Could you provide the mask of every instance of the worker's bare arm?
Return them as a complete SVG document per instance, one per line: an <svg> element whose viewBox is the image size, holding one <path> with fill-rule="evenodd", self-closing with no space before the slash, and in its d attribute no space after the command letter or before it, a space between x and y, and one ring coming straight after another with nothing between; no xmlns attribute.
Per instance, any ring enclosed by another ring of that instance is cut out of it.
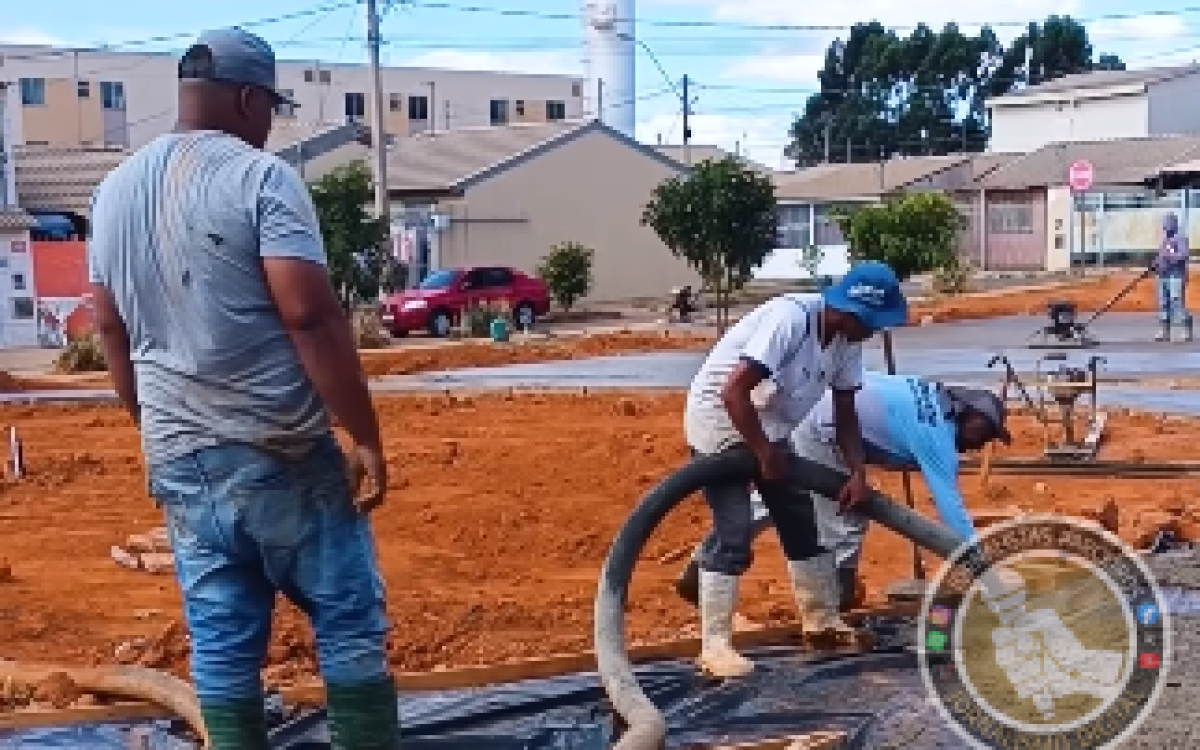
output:
<svg viewBox="0 0 1200 750"><path fill-rule="evenodd" d="M131 359L129 339L127 329L120 315L112 294L108 288L93 282L90 286L91 307L94 323L114 386L120 400L136 422L140 423L140 409L137 398L134 368Z"/></svg>
<svg viewBox="0 0 1200 750"><path fill-rule="evenodd" d="M357 445L378 450L381 444L379 427L347 318L336 296L326 268L320 264L295 258L270 257L263 260L268 286L284 325L296 348L304 368L324 402Z"/></svg>

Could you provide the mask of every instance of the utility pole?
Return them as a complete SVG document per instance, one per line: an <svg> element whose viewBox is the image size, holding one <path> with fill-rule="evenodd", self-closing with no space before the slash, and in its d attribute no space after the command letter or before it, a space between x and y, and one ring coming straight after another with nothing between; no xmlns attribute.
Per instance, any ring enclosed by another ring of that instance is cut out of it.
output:
<svg viewBox="0 0 1200 750"><path fill-rule="evenodd" d="M685 164L690 167L692 163L690 155L690 144L691 138L690 119L691 111L689 89L689 76L685 74L682 79L682 94L683 147Z"/></svg>
<svg viewBox="0 0 1200 750"><path fill-rule="evenodd" d="M604 83L603 79L597 79L596 106L595 118L602 123L604 122Z"/></svg>
<svg viewBox="0 0 1200 750"><path fill-rule="evenodd" d="M372 125L373 135L373 152L375 171L375 205L377 217L386 220L390 232L391 220L388 191L387 164L387 137L384 127L384 100L380 61L380 18L377 0L367 0L368 43L372 81L373 97Z"/></svg>
<svg viewBox="0 0 1200 750"><path fill-rule="evenodd" d="M853 163L853 156L852 139L847 137L846 146L846 163Z"/></svg>
<svg viewBox="0 0 1200 750"><path fill-rule="evenodd" d="M429 81L427 84L430 90L430 97L428 110L430 121L430 132L436 132L436 107L437 103L436 96L436 81Z"/></svg>
<svg viewBox="0 0 1200 750"><path fill-rule="evenodd" d="M824 137L824 160L826 164L831 163L831 146L832 124L832 118L827 117L825 122Z"/></svg>

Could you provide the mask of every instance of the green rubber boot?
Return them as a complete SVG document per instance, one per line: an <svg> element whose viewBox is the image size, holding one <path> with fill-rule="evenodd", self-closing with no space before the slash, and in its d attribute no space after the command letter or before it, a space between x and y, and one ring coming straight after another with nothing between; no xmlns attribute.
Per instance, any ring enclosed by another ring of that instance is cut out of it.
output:
<svg viewBox="0 0 1200 750"><path fill-rule="evenodd" d="M228 703L202 706L201 711L209 737L209 750L269 750L265 713L262 701L245 701L236 703Z"/></svg>
<svg viewBox="0 0 1200 750"><path fill-rule="evenodd" d="M400 746L400 731L396 689L391 677L370 682L351 685L327 685L326 690L331 742L334 750L397 750Z"/></svg>

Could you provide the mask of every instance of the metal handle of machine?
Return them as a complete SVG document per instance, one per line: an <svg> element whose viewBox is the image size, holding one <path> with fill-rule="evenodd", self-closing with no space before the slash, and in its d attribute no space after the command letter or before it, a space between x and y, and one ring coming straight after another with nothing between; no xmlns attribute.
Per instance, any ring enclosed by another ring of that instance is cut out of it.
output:
<svg viewBox="0 0 1200 750"><path fill-rule="evenodd" d="M1018 376L1010 360L1004 355L997 354L993 356L986 366L991 369L998 363L1003 363L1006 369L1007 382L1011 383L1017 387L1026 403L1029 408L1036 411L1037 407Z"/></svg>
<svg viewBox="0 0 1200 750"><path fill-rule="evenodd" d="M1129 293L1134 288L1144 279L1156 272L1157 266L1153 262L1148 268L1143 271L1107 303L1099 310L1094 313L1089 319L1082 324L1081 328L1087 329L1098 317L1107 312Z"/></svg>
<svg viewBox="0 0 1200 750"><path fill-rule="evenodd" d="M629 584L637 562L648 539L671 510L701 488L716 483L754 482L758 475L758 462L747 448L737 448L712 456L700 456L664 479L642 498L618 533L608 553L600 575L594 613L594 645L600 677L612 705L629 727L614 745L614 750L658 750L663 746L667 730L665 718L639 685L625 645L625 615ZM952 530L892 501L874 490L855 509L887 528L907 538L944 559L953 554L964 541ZM803 489L834 498L848 478L846 474L793 455L791 469L793 476L802 477Z"/></svg>

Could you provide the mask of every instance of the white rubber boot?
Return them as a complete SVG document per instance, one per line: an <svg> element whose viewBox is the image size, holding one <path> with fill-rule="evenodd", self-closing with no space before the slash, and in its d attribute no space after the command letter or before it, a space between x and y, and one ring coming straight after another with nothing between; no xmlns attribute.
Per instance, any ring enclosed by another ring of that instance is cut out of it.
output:
<svg viewBox="0 0 1200 750"><path fill-rule="evenodd" d="M736 651L732 643L733 621L738 585L738 577L700 570L700 601L702 649L699 659L699 669L705 674L716 678L727 679L745 676L754 669L754 664Z"/></svg>
<svg viewBox="0 0 1200 750"><path fill-rule="evenodd" d="M842 620L839 613L839 590L834 553L825 553L803 561L788 561L788 569L793 589L800 612L802 626L805 636L835 635L851 637L857 632Z"/></svg>

